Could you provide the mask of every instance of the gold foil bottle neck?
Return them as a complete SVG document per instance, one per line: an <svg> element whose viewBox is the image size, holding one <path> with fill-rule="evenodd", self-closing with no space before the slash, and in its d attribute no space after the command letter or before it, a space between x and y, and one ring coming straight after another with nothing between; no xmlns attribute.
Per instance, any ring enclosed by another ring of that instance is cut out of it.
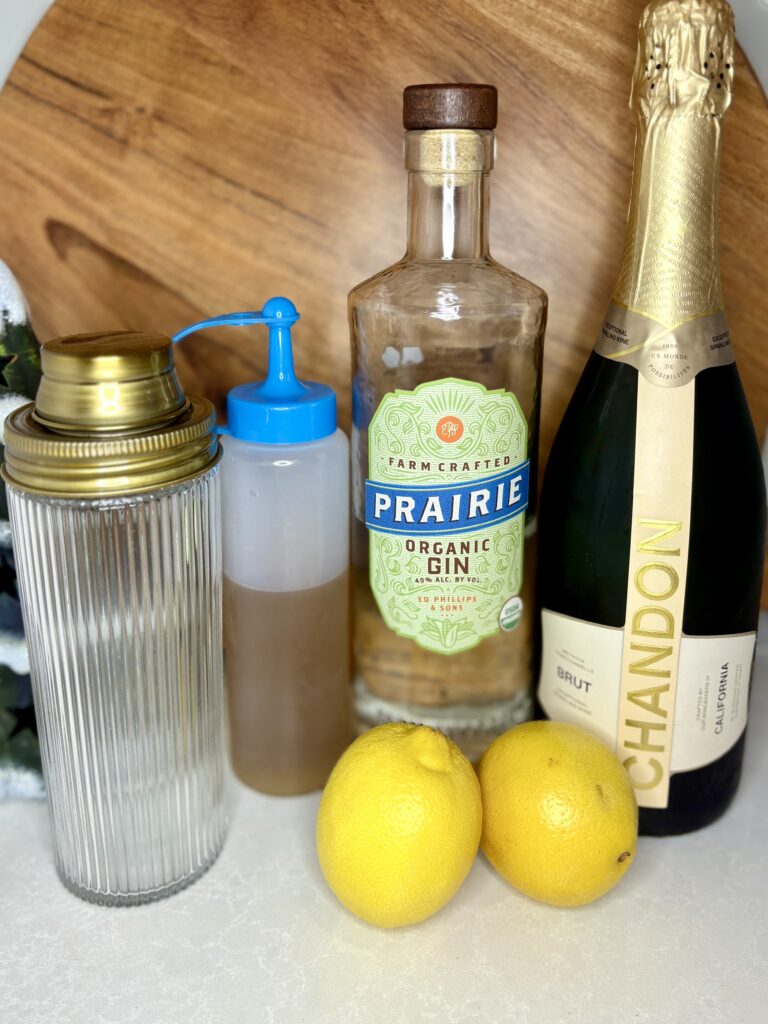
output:
<svg viewBox="0 0 768 1024"><path fill-rule="evenodd" d="M733 14L725 0L653 0L641 18L638 55L631 101L639 116L631 198L625 248L613 297L614 303L670 331L696 319L710 317L723 310L718 251L718 177L722 116L730 100L733 75ZM649 338L658 335L657 329L649 325ZM674 362L669 338L670 366Z"/></svg>
<svg viewBox="0 0 768 1024"><path fill-rule="evenodd" d="M110 332L52 339L41 347L42 377L36 401L13 412L6 420L4 478L12 485L37 494L67 498L102 498L144 493L191 479L215 464L220 454L213 408L205 398L187 398L175 374L172 342L168 337L130 332Z"/></svg>
<svg viewBox="0 0 768 1024"><path fill-rule="evenodd" d="M706 116L721 116L730 105L733 73L734 27L733 11L725 0L654 0L645 8L640 22L638 51L629 106L642 118L669 115Z"/></svg>

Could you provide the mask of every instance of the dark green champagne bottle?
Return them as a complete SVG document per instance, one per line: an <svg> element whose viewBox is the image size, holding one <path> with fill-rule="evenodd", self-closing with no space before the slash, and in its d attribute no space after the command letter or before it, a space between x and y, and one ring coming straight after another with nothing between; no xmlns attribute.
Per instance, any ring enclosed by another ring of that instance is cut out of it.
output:
<svg viewBox="0 0 768 1024"><path fill-rule="evenodd" d="M545 716L585 726L614 747L632 778L640 808L640 831L658 835L686 832L708 824L724 812L737 790L742 761L763 564L766 521L765 486L757 440L735 363L723 310L717 243L717 192L721 120L731 97L734 16L725 0L657 0L644 11L631 103L639 122L625 253L608 315L555 440L544 480L541 513L540 593L542 605L542 664L537 701Z"/></svg>

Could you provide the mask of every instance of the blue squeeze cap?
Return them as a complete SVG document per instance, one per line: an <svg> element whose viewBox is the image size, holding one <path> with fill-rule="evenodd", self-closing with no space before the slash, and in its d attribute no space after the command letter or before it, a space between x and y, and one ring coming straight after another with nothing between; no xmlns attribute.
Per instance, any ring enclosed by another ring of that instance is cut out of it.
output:
<svg viewBox="0 0 768 1024"><path fill-rule="evenodd" d="M313 441L334 433L337 426L335 391L324 384L300 381L296 376L293 361L291 327L300 317L292 302L286 298L275 297L268 300L262 311L227 314L202 321L185 328L173 337L174 344L195 331L214 326L240 326L265 323L269 330L269 362L266 380L236 386L227 395L228 427L221 430L240 440L269 444L287 444Z"/></svg>

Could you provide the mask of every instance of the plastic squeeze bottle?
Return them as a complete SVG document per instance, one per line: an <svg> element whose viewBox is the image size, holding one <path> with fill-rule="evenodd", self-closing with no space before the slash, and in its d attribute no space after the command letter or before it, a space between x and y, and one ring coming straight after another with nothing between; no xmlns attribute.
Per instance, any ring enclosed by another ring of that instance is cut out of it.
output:
<svg viewBox="0 0 768 1024"><path fill-rule="evenodd" d="M238 386L228 393L222 470L225 669L231 728L231 754L236 775L250 787L272 794L297 794L322 788L334 764L352 738L351 719L349 615L349 458L347 437L337 427L335 392L324 384L300 381L295 375L290 331L300 314L287 298L271 298L260 313L235 313L200 322L179 333L174 340L205 327L264 323L269 328L269 365L266 380Z"/></svg>

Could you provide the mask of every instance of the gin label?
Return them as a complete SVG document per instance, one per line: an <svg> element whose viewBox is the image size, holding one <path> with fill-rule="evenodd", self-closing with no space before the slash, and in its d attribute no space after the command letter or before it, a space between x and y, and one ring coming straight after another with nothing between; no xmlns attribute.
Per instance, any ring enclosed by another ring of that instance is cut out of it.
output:
<svg viewBox="0 0 768 1024"><path fill-rule="evenodd" d="M386 626L430 651L450 655L466 651L501 629L512 630L521 616L508 614L516 605L523 579L524 513L528 503L527 424L515 395L503 390L489 391L479 383L450 378L424 383L412 391L396 391L383 397L369 428L369 478L366 482L366 524L370 533L370 583Z"/></svg>

